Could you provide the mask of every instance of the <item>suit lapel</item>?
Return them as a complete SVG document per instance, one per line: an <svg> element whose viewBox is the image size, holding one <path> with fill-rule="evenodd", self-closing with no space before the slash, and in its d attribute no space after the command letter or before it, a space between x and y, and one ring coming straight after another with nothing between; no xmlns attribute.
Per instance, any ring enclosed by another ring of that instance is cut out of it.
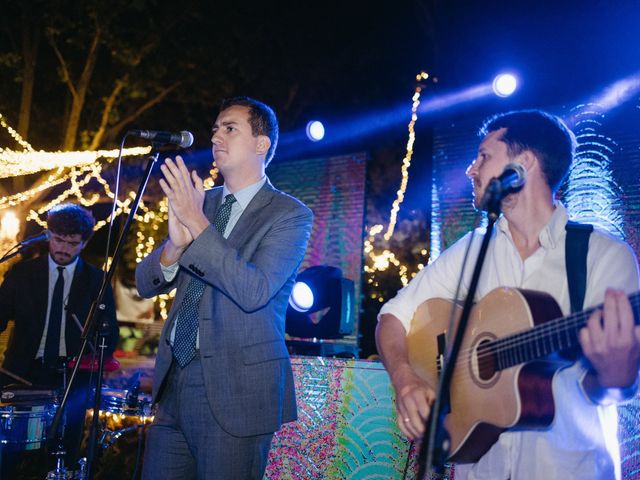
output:
<svg viewBox="0 0 640 480"><path fill-rule="evenodd" d="M78 258L71 284L68 300L66 307L66 312L75 312L79 301L78 296L84 292L86 293L90 283L90 279L86 275L86 268L84 263L81 258ZM79 321L83 322L85 320L79 318Z"/></svg>
<svg viewBox="0 0 640 480"><path fill-rule="evenodd" d="M35 317L35 321L37 326L37 330L34 334L39 333L38 338L40 338L44 330L48 306L49 271L48 264L48 255L43 255L39 261L34 263L33 280L34 281L33 288Z"/></svg>
<svg viewBox="0 0 640 480"><path fill-rule="evenodd" d="M230 245L236 246L241 246L244 242L248 235L252 234L255 229L252 228L255 222L259 220L264 220L264 216L260 215L265 207L270 204L273 199L274 193L274 189L268 180L252 199L249 204L243 212L227 239Z"/></svg>

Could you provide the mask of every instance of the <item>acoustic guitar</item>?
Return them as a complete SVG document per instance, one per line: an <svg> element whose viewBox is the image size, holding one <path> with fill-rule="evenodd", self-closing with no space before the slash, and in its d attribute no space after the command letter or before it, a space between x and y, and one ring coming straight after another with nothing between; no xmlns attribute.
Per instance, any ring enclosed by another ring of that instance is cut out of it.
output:
<svg viewBox="0 0 640 480"><path fill-rule="evenodd" d="M544 292L511 288L496 288L473 307L452 379L450 391L450 411L443 422L451 438L450 461L465 463L477 461L495 443L502 432L508 429L531 429L548 427L552 423L555 411L552 389L552 378L558 370L571 362L553 353L579 347L578 332L585 324L594 308L564 318L555 300ZM447 332L452 303L446 300L437 298L425 301L416 311L407 339L410 363L419 376L433 386L437 385L444 358ZM455 320L459 319L462 308L455 305ZM637 304L637 293L631 297L632 305Z"/></svg>

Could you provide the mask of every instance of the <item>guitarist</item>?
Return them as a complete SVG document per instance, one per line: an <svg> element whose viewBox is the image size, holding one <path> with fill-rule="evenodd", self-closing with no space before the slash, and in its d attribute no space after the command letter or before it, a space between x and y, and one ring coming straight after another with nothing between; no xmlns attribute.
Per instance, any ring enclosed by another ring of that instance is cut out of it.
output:
<svg viewBox="0 0 640 480"><path fill-rule="evenodd" d="M634 325L633 313L626 294L638 291L639 285L637 261L630 246L596 229L589 238L587 261L587 278L584 307L605 303L603 309L594 311L579 335L583 356L574 363L556 373L553 382L555 417L549 428L544 430L506 431L476 463L456 465L456 479L620 479L620 469L616 403L633 398L637 391L640 360L640 327ZM478 208L486 186L512 162L521 164L527 170L527 181L520 190L507 196L502 203L503 215L496 223L477 291L476 301L495 288L503 286L547 292L556 300L564 315L570 314L570 302L565 264L565 246L567 210L554 196L568 171L575 151L575 137L559 118L540 111L528 110L498 115L488 120L481 131L482 140L476 158L466 171L473 187L474 205ZM377 346L395 389L398 426L409 439L422 439L425 423L435 396L435 385L429 385L414 372L409 364L406 340L415 311L425 300L438 297L448 299L454 297L467 245L472 241L469 259L476 257L483 236L467 234L421 272L381 308L376 334ZM464 298L470 282L472 267L465 269L460 298Z"/></svg>

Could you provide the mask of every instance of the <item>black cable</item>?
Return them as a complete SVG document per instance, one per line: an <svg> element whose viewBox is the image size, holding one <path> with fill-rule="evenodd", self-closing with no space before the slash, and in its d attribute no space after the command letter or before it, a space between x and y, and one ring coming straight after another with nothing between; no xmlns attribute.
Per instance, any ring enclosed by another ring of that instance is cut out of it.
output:
<svg viewBox="0 0 640 480"><path fill-rule="evenodd" d="M134 471L132 476L132 480L136 480L137 475L138 473L138 469L140 462L141 454L143 439L144 425L142 425L138 430L138 445L135 466Z"/></svg>

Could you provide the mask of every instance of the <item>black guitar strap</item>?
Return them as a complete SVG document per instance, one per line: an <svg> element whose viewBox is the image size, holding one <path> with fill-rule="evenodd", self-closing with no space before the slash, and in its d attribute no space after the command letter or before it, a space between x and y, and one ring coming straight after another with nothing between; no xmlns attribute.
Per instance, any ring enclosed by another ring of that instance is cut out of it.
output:
<svg viewBox="0 0 640 480"><path fill-rule="evenodd" d="M565 243L565 252L567 277L570 297L571 313L579 312L583 310L583 305L586 291L587 273L587 258L589 238L594 226L587 224L582 224L572 221L568 221L565 228L567 233Z"/></svg>

